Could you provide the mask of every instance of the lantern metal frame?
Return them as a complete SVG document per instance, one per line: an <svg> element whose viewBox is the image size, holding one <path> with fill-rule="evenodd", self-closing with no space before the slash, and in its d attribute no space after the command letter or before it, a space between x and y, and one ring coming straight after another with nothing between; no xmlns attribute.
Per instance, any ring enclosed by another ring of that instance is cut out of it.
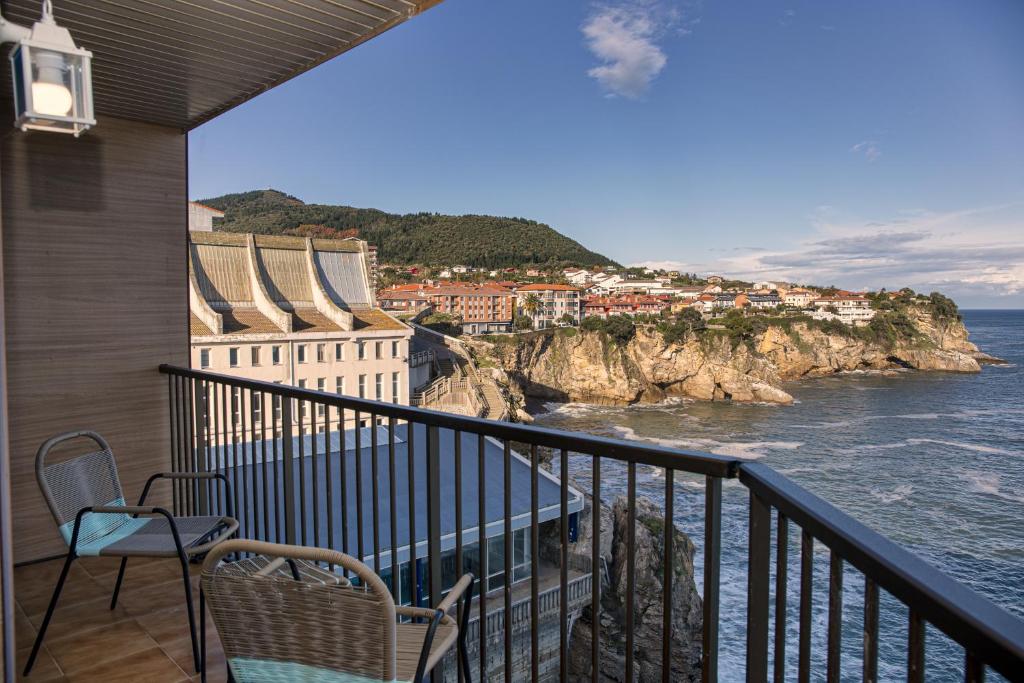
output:
<svg viewBox="0 0 1024 683"><path fill-rule="evenodd" d="M53 18L51 0L44 0L42 16L31 29L7 21L0 15L0 43L8 42L15 43L9 53L15 102L15 126L23 131L34 130L69 133L77 137L96 124L93 108L91 65L92 52L76 46L68 30L56 24ZM59 55L62 61L61 68L70 71L65 85L71 97L71 107L67 116L37 111L33 99L33 67L42 56Z"/></svg>

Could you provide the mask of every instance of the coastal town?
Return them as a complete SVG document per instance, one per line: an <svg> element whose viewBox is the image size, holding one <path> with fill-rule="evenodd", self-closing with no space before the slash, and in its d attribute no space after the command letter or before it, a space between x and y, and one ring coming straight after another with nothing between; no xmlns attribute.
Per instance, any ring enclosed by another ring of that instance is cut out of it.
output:
<svg viewBox="0 0 1024 683"><path fill-rule="evenodd" d="M692 308L707 320L735 309L751 316L762 313L807 315L816 320L834 320L854 327L868 324L876 312L867 293L770 281L745 282L714 274L703 276L646 268L566 268L552 272L533 268L494 270L457 265L433 270L425 277L421 268L384 267L392 280L397 275L414 281L387 285L378 292L378 301L384 310L402 314L411 313L454 324L465 334L501 333L578 325L588 318L606 318L619 315L635 318L668 317Z"/></svg>

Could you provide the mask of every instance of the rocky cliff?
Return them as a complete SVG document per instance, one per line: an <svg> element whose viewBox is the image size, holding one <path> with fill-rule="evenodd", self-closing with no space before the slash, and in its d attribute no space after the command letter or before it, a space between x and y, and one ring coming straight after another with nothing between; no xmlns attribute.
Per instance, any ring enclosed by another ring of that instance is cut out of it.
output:
<svg viewBox="0 0 1024 683"><path fill-rule="evenodd" d="M654 681L662 679L662 629L665 576L663 557L664 511L646 498L636 500L635 565L635 590L633 608L635 681ZM599 680L611 683L626 680L625 671L626 566L628 519L626 499L619 496L611 507L601 502L600 553L608 570L602 588L599 630L600 644ZM681 530L674 528L672 580L672 637L671 680L683 682L700 680L702 603L694 581L694 544ZM573 627L569 651L569 682L591 681L591 640L593 612L588 606ZM584 513L580 517L580 535L575 545L581 553L589 554L593 542L590 507L592 500L588 498Z"/></svg>
<svg viewBox="0 0 1024 683"><path fill-rule="evenodd" d="M811 324L805 321L770 322L751 339L739 343L722 330L705 330L669 344L654 326L639 326L629 342L617 342L600 332L566 329L508 337L500 343L475 343L475 352L486 356L508 376L509 383L528 397L545 400L621 405L639 402L656 402L673 395L699 399L789 403L793 400L783 387L784 380L864 369L881 370L899 368L956 372L979 372L979 362L994 361L969 341L966 327L958 320L937 321L924 309L910 307L905 314L914 328L904 336L880 341L838 328Z"/></svg>

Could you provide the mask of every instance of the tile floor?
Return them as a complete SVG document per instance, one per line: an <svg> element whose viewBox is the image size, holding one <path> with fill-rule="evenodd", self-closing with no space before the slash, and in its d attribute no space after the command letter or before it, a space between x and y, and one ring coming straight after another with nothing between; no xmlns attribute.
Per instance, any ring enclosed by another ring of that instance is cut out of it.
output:
<svg viewBox="0 0 1024 683"><path fill-rule="evenodd" d="M110 611L109 603L119 563L119 558L80 558L73 565L34 668L28 677L17 679L42 683L54 681L143 681L158 683L200 680L193 667L182 580L178 560L130 559L117 608ZM16 631L19 675L29 654L63 563L57 560L15 568L16 611ZM212 682L224 681L226 677L223 654L212 623L208 618L207 644L208 680ZM193 594L198 616L198 565L192 565Z"/></svg>

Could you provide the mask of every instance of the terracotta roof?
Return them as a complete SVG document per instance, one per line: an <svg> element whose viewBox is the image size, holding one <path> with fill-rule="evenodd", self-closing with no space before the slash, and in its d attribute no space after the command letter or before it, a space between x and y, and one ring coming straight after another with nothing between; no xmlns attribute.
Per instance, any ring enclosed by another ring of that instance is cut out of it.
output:
<svg viewBox="0 0 1024 683"><path fill-rule="evenodd" d="M224 211L209 206L195 201L190 201L189 203L194 206L202 208L207 210L213 212L220 214L220 218L224 216Z"/></svg>
<svg viewBox="0 0 1024 683"><path fill-rule="evenodd" d="M339 326L314 308L298 308L293 311L293 332L329 332L342 331Z"/></svg>
<svg viewBox="0 0 1024 683"><path fill-rule="evenodd" d="M225 334L255 334L282 333L281 329L257 310L253 308L236 308L228 310L219 311L223 317Z"/></svg>
<svg viewBox="0 0 1024 683"><path fill-rule="evenodd" d="M536 284L530 284L519 287L517 291L580 291L580 288L567 285L557 284L546 284L538 283Z"/></svg>
<svg viewBox="0 0 1024 683"><path fill-rule="evenodd" d="M201 321L195 314L190 313L190 336L211 336L213 333L206 324Z"/></svg>
<svg viewBox="0 0 1024 683"><path fill-rule="evenodd" d="M399 331L408 329L405 325L381 310L375 309L360 310L352 311L354 317L355 329L363 331L392 330Z"/></svg>

